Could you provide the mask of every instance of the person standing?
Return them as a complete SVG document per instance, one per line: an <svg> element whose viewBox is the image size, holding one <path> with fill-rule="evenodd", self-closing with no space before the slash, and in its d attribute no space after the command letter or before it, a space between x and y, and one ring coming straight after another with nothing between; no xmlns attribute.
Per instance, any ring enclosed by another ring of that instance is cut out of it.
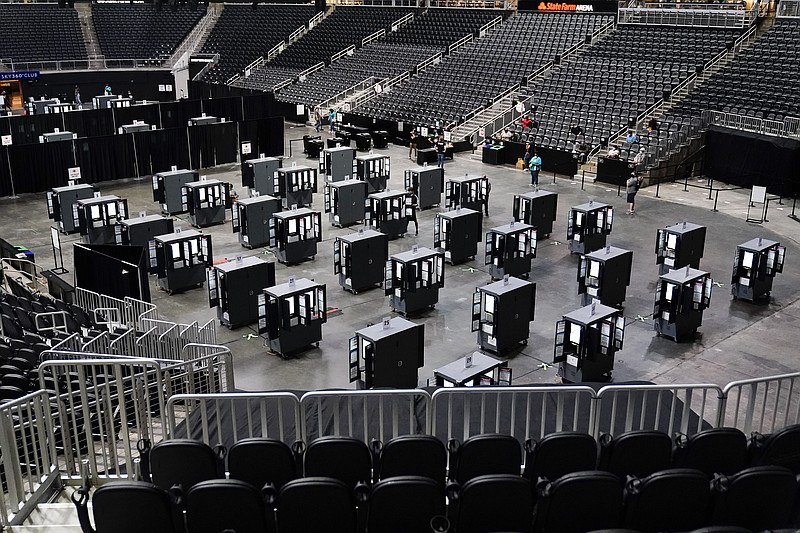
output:
<svg viewBox="0 0 800 533"><path fill-rule="evenodd" d="M523 172L529 168L529 164L533 154L532 146L530 142L526 142L525 147L525 152L523 158Z"/></svg>
<svg viewBox="0 0 800 533"><path fill-rule="evenodd" d="M531 173L531 186L538 187L538 181L539 173L541 169L542 161L538 154L538 152L534 152L533 156L530 160L529 165L529 169Z"/></svg>
<svg viewBox="0 0 800 533"><path fill-rule="evenodd" d="M112 89L109 83L105 84L104 93L106 95L111 95L112 93Z"/></svg>
<svg viewBox="0 0 800 533"><path fill-rule="evenodd" d="M336 118L337 114L335 110L331 108L328 114L330 133L334 133L335 132L335 128Z"/></svg>
<svg viewBox="0 0 800 533"><path fill-rule="evenodd" d="M406 199L406 216L410 224L412 221L415 226L415 234L418 235L418 224L417 215L418 201L418 197L413 187L408 187L407 190L408 195Z"/></svg>
<svg viewBox="0 0 800 533"><path fill-rule="evenodd" d="M319 107L314 108L314 124L315 130L318 134L320 132L322 121L322 116Z"/></svg>
<svg viewBox="0 0 800 533"><path fill-rule="evenodd" d="M645 159L645 148L642 147L633 159L634 167L634 172L639 172L643 170Z"/></svg>
<svg viewBox="0 0 800 533"><path fill-rule="evenodd" d="M486 174L482 178L487 179L486 184L486 188L485 193L483 197L482 204L483 202L484 215L487 216L489 215L488 209L489 199L490 194L492 189L491 182L488 180Z"/></svg>
<svg viewBox="0 0 800 533"><path fill-rule="evenodd" d="M635 214L635 197L643 181L643 177L637 176L636 172L633 172L626 183L626 191L628 207L626 214Z"/></svg>
<svg viewBox="0 0 800 533"><path fill-rule="evenodd" d="M83 106L82 105L81 97L79 88L76 84L74 91L74 101L76 105L79 109Z"/></svg>
<svg viewBox="0 0 800 533"><path fill-rule="evenodd" d="M410 134L409 143L409 159L412 160L417 157L417 139L418 141L416 130L412 130Z"/></svg>
<svg viewBox="0 0 800 533"><path fill-rule="evenodd" d="M446 145L443 136L440 136L437 141L435 147L436 145L437 159L437 166L443 168L444 166L445 153L446 149Z"/></svg>
<svg viewBox="0 0 800 533"><path fill-rule="evenodd" d="M8 98L7 94L5 90L2 90L2 92L0 92L0 108L5 109L6 107L6 102Z"/></svg>

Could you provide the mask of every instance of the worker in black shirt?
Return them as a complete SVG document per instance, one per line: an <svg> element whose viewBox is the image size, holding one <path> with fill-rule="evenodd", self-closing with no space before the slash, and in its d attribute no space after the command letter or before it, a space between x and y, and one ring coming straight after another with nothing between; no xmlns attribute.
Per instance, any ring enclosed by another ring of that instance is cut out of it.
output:
<svg viewBox="0 0 800 533"><path fill-rule="evenodd" d="M406 199L406 216L409 223L413 222L415 226L415 234L418 235L418 225L417 214L416 214L418 206L418 197L413 187L408 187L407 190L408 195Z"/></svg>
<svg viewBox="0 0 800 533"><path fill-rule="evenodd" d="M491 183L487 178L485 194L483 198L483 205L485 217L489 215L488 210L489 196L491 191L492 185L491 187ZM488 176L483 176L484 180Z"/></svg>
<svg viewBox="0 0 800 533"><path fill-rule="evenodd" d="M437 167L444 167L444 161L446 146L443 136L440 136L437 141L435 146L437 153Z"/></svg>

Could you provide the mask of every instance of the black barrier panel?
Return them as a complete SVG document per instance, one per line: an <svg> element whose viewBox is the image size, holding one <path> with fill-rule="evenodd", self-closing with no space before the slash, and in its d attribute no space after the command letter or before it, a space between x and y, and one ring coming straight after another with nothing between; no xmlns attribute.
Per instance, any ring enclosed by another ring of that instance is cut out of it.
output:
<svg viewBox="0 0 800 533"><path fill-rule="evenodd" d="M163 129L176 128L184 128L188 125L188 121L192 118L201 116L202 112L201 102L198 100L179 100L181 101L164 103L160 104L161 120Z"/></svg>
<svg viewBox="0 0 800 533"><path fill-rule="evenodd" d="M542 170L548 172L554 172L569 176L575 176L578 171L578 162L574 153L560 150L543 147L535 148L542 159ZM516 142L506 141L504 143L505 163L512 164L516 164L518 159L523 158L525 152L525 148L524 144Z"/></svg>
<svg viewBox="0 0 800 533"><path fill-rule="evenodd" d="M8 161L8 151L5 146L0 149L0 197L11 196L13 193L12 184Z"/></svg>
<svg viewBox="0 0 800 533"><path fill-rule="evenodd" d="M201 101L202 105L202 112L209 116L214 116L220 119L237 122L243 119L242 100L238 97L227 97L225 98L219 98L204 100Z"/></svg>
<svg viewBox="0 0 800 533"><path fill-rule="evenodd" d="M730 184L749 188L755 185L766 186L769 192L787 197L800 194L800 141L790 139L733 130L712 125L706 135L704 155L704 168L708 177Z"/></svg>
<svg viewBox="0 0 800 533"><path fill-rule="evenodd" d="M81 169L82 180L87 183L93 183L128 178L137 177L134 151L132 135L112 135L108 136L75 140L78 162Z"/></svg>
<svg viewBox="0 0 800 533"><path fill-rule="evenodd" d="M116 108L112 109L114 117L114 122L117 132L121 126L131 124L135 121L140 121L160 129L159 104L149 104L147 105L135 105L130 107Z"/></svg>
<svg viewBox="0 0 800 533"><path fill-rule="evenodd" d="M74 245L74 264L75 286L123 300L126 296L149 302L150 298L148 275L149 262L147 253L143 247L139 246L105 245L92 245L78 243Z"/></svg>
<svg viewBox="0 0 800 533"><path fill-rule="evenodd" d="M619 159L611 159L604 157L599 157L597 161L597 170L596 181L624 186L634 169L635 165L631 162Z"/></svg>
<svg viewBox="0 0 800 533"><path fill-rule="evenodd" d="M251 120L265 118L275 116L274 107L275 102L274 97L271 93L257 93L255 94L242 96L242 106L244 110L244 120Z"/></svg>
<svg viewBox="0 0 800 533"><path fill-rule="evenodd" d="M187 128L185 127L134 133L135 144L139 170L139 175L150 175L154 173L171 170L172 165L178 168L190 168L189 163Z"/></svg>
<svg viewBox="0 0 800 533"><path fill-rule="evenodd" d="M98 136L111 135L115 133L114 122L114 118L111 109L99 109L76 112L71 112L63 114L64 120L64 130L73 132L79 137L93 137Z"/></svg>
<svg viewBox="0 0 800 533"><path fill-rule="evenodd" d="M0 135L11 135L11 117L6 116L2 116L0 119Z"/></svg>
<svg viewBox="0 0 800 533"><path fill-rule="evenodd" d="M244 121L239 123L239 138L241 142L251 142L251 155L248 157L253 157L263 153L266 156L278 156L284 154L284 134L283 121L282 117L271 117L258 120L252 120Z"/></svg>
<svg viewBox="0 0 800 533"><path fill-rule="evenodd" d="M207 168L220 164L235 162L238 146L235 123L217 123L199 126L188 127L190 148L190 164L192 169Z"/></svg>
<svg viewBox="0 0 800 533"><path fill-rule="evenodd" d="M12 175L17 194L23 193L42 192L58 186L66 186L68 179L68 169L75 166L75 162L73 150L73 140L56 142L19 145L8 147Z"/></svg>
<svg viewBox="0 0 800 533"><path fill-rule="evenodd" d="M42 115L14 116L10 119L11 123L11 132L13 139L13 144L18 145L31 144L40 142L40 136L46 133L54 132L56 128L64 132L63 114L46 114Z"/></svg>

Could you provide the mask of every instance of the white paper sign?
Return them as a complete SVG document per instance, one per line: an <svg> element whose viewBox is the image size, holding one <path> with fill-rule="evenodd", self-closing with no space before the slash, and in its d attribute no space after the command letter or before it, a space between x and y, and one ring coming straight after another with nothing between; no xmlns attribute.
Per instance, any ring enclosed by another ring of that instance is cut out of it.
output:
<svg viewBox="0 0 800 533"><path fill-rule="evenodd" d="M246 143L242 143L242 153L243 155L247 155L251 154L252 150L252 146L250 142L244 142Z"/></svg>
<svg viewBox="0 0 800 533"><path fill-rule="evenodd" d="M763 186L753 186L751 192L750 203L764 203L766 200L767 188Z"/></svg>
<svg viewBox="0 0 800 533"><path fill-rule="evenodd" d="M2 142L2 146L8 146L12 144L12 136L10 135L3 135L0 139Z"/></svg>
<svg viewBox="0 0 800 533"><path fill-rule="evenodd" d="M79 180L81 177L81 171L80 167L70 167L72 168L68 168L68 179L73 180Z"/></svg>

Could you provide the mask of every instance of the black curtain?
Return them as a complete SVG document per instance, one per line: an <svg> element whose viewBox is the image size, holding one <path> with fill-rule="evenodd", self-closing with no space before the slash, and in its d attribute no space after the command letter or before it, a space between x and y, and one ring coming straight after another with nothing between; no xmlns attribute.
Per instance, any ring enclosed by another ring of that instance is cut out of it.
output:
<svg viewBox="0 0 800 533"><path fill-rule="evenodd" d="M8 151L5 146L0 149L0 197L11 196L13 192L11 182L11 176L9 171L8 158Z"/></svg>
<svg viewBox="0 0 800 533"><path fill-rule="evenodd" d="M215 116L221 119L223 118L227 121L232 121L237 122L242 120L242 99L239 97L229 97L225 98L219 98L202 100L202 112L209 116Z"/></svg>
<svg viewBox="0 0 800 533"><path fill-rule="evenodd" d="M0 135L10 135L12 130L11 129L11 118L5 116L0 118Z"/></svg>
<svg viewBox="0 0 800 533"><path fill-rule="evenodd" d="M159 104L155 103L154 104L142 105L112 109L117 130L123 125L131 124L135 121L141 121L152 126L154 124L157 128L161 128L159 113Z"/></svg>
<svg viewBox="0 0 800 533"><path fill-rule="evenodd" d="M770 193L786 196L797 196L800 192L800 143L796 140L733 130L712 126L706 134L704 156L704 167L707 175L723 182L748 188L754 185L766 186Z"/></svg>
<svg viewBox="0 0 800 533"><path fill-rule="evenodd" d="M98 109L76 112L64 113L65 129L77 134L78 137L94 137L115 134L115 129L113 119L112 110L108 109Z"/></svg>
<svg viewBox="0 0 800 533"><path fill-rule="evenodd" d="M201 103L199 100L179 100L181 101L164 103L160 104L162 127L166 129L171 128L183 128L187 126L190 119L201 116L202 112Z"/></svg>
<svg viewBox="0 0 800 533"><path fill-rule="evenodd" d="M65 130L63 120L64 114L43 114L41 115L19 115L11 118L11 133L13 137L13 144L20 145L36 143L40 142L40 136L46 133L54 132L57 127L61 132Z"/></svg>
<svg viewBox="0 0 800 533"><path fill-rule="evenodd" d="M91 183L135 177L137 177L132 135L113 135L76 140L78 163L81 168L82 179L87 183Z"/></svg>
<svg viewBox="0 0 800 533"><path fill-rule="evenodd" d="M284 134L283 121L282 117L271 117L263 119L243 121L238 124L239 128L239 136L240 142L251 142L252 154L259 154L263 153L267 156L275 156L284 154Z"/></svg>
<svg viewBox="0 0 800 533"><path fill-rule="evenodd" d="M12 169L12 175L17 193L43 192L52 188L66 185L68 180L68 169L76 166L73 151L73 140L47 143L10 146L8 151Z"/></svg>
<svg viewBox="0 0 800 533"><path fill-rule="evenodd" d="M275 103L274 96L270 93L257 93L250 95L242 96L245 120L251 120L264 118L276 115L275 110Z"/></svg>
<svg viewBox="0 0 800 533"><path fill-rule="evenodd" d="M187 141L187 127L177 128L134 133L134 137L139 171L139 175L143 176L163 171L169 171L173 165L182 168L197 168L189 166L189 155Z"/></svg>
<svg viewBox="0 0 800 533"><path fill-rule="evenodd" d="M214 165L214 153L215 139L213 134L215 125L211 125L195 126L188 128L190 148L190 164L192 169L207 168Z"/></svg>

